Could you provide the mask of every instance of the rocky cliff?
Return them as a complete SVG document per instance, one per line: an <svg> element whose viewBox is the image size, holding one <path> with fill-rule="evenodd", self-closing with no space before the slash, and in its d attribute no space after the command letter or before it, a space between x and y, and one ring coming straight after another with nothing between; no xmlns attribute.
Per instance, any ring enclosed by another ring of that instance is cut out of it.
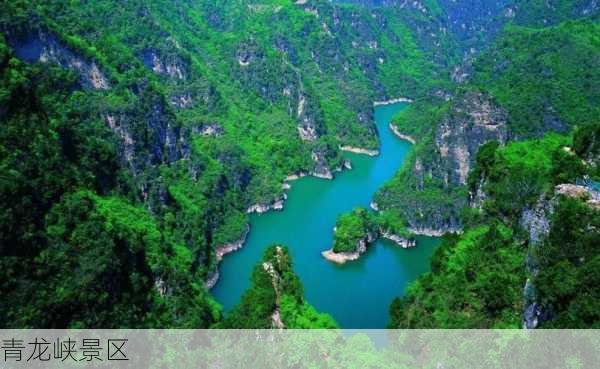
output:
<svg viewBox="0 0 600 369"><path fill-rule="evenodd" d="M20 58L28 62L55 63L65 68L73 70L78 76L83 87L101 90L105 90L110 88L110 83L108 78L96 61L92 58L81 55L81 50L76 50L60 40L48 30L40 29L24 32L12 32L9 36L9 42L13 48L16 55Z"/></svg>
<svg viewBox="0 0 600 369"><path fill-rule="evenodd" d="M401 213L408 222L412 233L437 236L449 231L459 231L461 227L460 214L462 208L466 205L465 188L469 173L474 163L479 147L489 141L506 142L509 136L506 112L487 94L477 91L470 91L461 94L454 99L435 127L427 136L421 137L417 149L420 154L410 157L408 167L378 193L376 197L377 204L383 209L392 209Z"/></svg>
<svg viewBox="0 0 600 369"><path fill-rule="evenodd" d="M539 255L543 254L551 230L554 225L552 221L555 210L559 205L561 197L581 200L590 208L600 212L600 191L590 186L585 186L567 183L557 185L550 194L544 194L533 207L524 209L520 219L520 225L526 231L529 247L526 264L529 275L525 283L523 291L525 307L523 314L523 327L527 329L534 329L554 318L553 306L545 302L539 295L534 280L540 275ZM593 233L593 229L588 230Z"/></svg>

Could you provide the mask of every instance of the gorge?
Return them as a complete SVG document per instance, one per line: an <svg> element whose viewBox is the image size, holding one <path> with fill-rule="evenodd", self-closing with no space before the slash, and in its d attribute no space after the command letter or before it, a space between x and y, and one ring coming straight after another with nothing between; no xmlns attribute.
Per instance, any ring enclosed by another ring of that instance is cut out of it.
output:
<svg viewBox="0 0 600 369"><path fill-rule="evenodd" d="M384 328L388 322L387 310L393 298L401 294L410 282L429 268L429 258L438 242L436 238L418 237L416 248L405 249L386 239L378 240L368 247L367 252L357 260L340 265L329 262L321 256L321 252L330 247L337 215L351 210L357 206L368 207L376 190L399 169L412 145L394 136L388 125L393 115L406 107L406 102L375 107L375 118L380 140L380 154L374 157L346 152L346 157L352 161L352 169L337 173L334 180L330 181L313 177L305 177L293 182L282 211L251 216L249 233L246 241L241 249L225 256L220 265L220 278L211 292L227 311L238 302L241 295L249 286L252 267L259 261L264 250L270 245L281 244L288 246L295 263L295 269L305 288L306 299L320 311L328 313L344 328Z"/></svg>

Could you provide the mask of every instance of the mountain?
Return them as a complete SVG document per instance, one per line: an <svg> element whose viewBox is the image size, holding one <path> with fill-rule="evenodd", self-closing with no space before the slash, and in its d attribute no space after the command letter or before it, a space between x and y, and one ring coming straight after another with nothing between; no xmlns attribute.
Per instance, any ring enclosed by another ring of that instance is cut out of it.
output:
<svg viewBox="0 0 600 369"><path fill-rule="evenodd" d="M103 0L77 3L24 1L7 3L0 14L2 35L2 138L2 270L29 271L18 276L7 273L2 282L4 326L206 326L219 317L218 309L203 289L202 280L215 280L217 261L216 250L239 239L246 232L247 212L268 209L283 198L282 182L287 175L307 173L329 179L342 164L339 146L375 149L378 143L372 119L372 101L394 97L401 91L412 96L424 94L431 85L444 81L443 68L431 56L434 46L421 44L407 24L385 11L352 6L337 6L321 1L299 4L289 1L163 1L125 2ZM80 252L68 252L74 246L89 250L91 259L101 248L119 257L108 257L95 272ZM105 302L91 308L79 293L94 286L109 291ZM105 229L103 236L92 237L98 244L76 245L81 229ZM83 287L68 290L62 277L69 270L81 270ZM195 304L184 303L185 310L171 305L192 298L208 312L187 319ZM62 249L67 260L50 269L46 258ZM168 256L161 267L148 257L158 250ZM30 301L31 313L21 314L14 301ZM111 214L131 214L116 226ZM141 300L127 309L132 294ZM126 311L122 320L115 320L113 315ZM156 314L156 322L139 314ZM112 212L100 212L109 203Z"/></svg>
<svg viewBox="0 0 600 369"><path fill-rule="evenodd" d="M427 100L418 101L394 119L397 131L415 138L418 142L408 165L389 183L380 190L375 200L381 209L395 209L407 218L411 228L418 232L436 234L461 228L460 215L467 202L467 181L479 148L484 143L494 140L503 144L509 141L537 137L551 131L566 133L574 127L599 121L600 113L596 103L600 97L597 87L600 77L598 73L600 48L594 38L599 29L596 21L584 20L541 29L508 27L493 47L476 59L473 65L474 73L470 80L458 85L453 95L441 101Z"/></svg>
<svg viewBox="0 0 600 369"><path fill-rule="evenodd" d="M378 208L398 211L407 216L411 229L417 232L461 231L446 237L432 260L432 272L420 278L410 287L406 297L396 300L391 308L392 327L496 328L513 327L587 328L597 326L599 296L592 291L598 282L596 270L600 220L597 138L600 134L598 100L600 49L596 39L599 29L596 20L569 21L543 30L509 26L497 43L475 60L473 77L459 88L457 98L437 105L427 102L414 104L411 111L397 117L397 129L419 137L412 164L382 189L377 198ZM415 115L424 126L414 129Z"/></svg>
<svg viewBox="0 0 600 369"><path fill-rule="evenodd" d="M597 1L588 0L566 1L442 1L208 0L92 1L78 2L22 0L5 3L0 11L0 243L0 294L0 327L174 327L197 328L229 323L206 288L217 279L220 253L247 235L248 213L280 208L286 196L282 184L286 177L306 174L330 179L345 166L340 149L373 151L378 149L378 134L373 122L372 102L407 97L415 103L394 120L394 128L418 140L408 164L375 198L386 215L386 227L405 235L405 223L412 231L437 233L465 228L460 212L468 205L469 180L480 146L493 139L503 143L540 136L550 130L566 133L573 127L597 121ZM301 318L308 309L299 291L293 291L292 311ZM560 22L583 17L589 18L578 22Z"/></svg>
<svg viewBox="0 0 600 369"><path fill-rule="evenodd" d="M329 315L318 312L304 300L302 283L294 272L290 255L285 247L275 245L268 248L265 252L263 258L254 269L252 277L252 285L243 296L240 302L216 328L236 328L240 329L261 328L276 328L299 329L313 328L318 329L337 328L337 323Z"/></svg>
<svg viewBox="0 0 600 369"><path fill-rule="evenodd" d="M470 174L471 203L463 218L465 222L464 233L447 235L431 260L432 271L421 277L409 288L406 296L395 300L390 308L392 328L597 328L600 297L594 287L599 283L597 246L600 241L600 202L598 145L594 143L600 136L600 124L579 128L572 137L548 133L544 138L510 143L501 147L497 141L485 144L479 151L475 168Z"/></svg>

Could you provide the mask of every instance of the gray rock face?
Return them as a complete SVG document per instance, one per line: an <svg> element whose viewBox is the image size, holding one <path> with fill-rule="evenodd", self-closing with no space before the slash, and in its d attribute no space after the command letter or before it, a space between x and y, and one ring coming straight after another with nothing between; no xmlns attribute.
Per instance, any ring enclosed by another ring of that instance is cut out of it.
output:
<svg viewBox="0 0 600 369"><path fill-rule="evenodd" d="M550 319L550 312L545 308L537 303L534 302L526 306L524 313L524 317L523 328L528 329L534 329L538 327L541 323Z"/></svg>
<svg viewBox="0 0 600 369"><path fill-rule="evenodd" d="M210 124L205 124L193 127L192 129L192 133L204 136L208 136L217 137L221 136L223 134L223 130L222 126L216 123L208 123Z"/></svg>
<svg viewBox="0 0 600 369"><path fill-rule="evenodd" d="M187 66L181 58L176 55L162 55L159 51L152 49L143 51L142 56L144 65L158 74L168 76L169 78L181 80L186 80L188 75Z"/></svg>
<svg viewBox="0 0 600 369"><path fill-rule="evenodd" d="M504 144L509 138L506 112L492 101L487 95L477 92L467 92L455 98L447 114L442 118L433 134L431 148L427 150L433 154L425 158L417 157L412 164L412 173L415 188L411 189L417 196L408 200L401 210L409 222L411 230L417 234L432 235L461 231L460 210L468 204L464 195L469 172L474 164L480 146L494 140ZM449 201L429 202L418 197L420 191L430 190L431 185L446 193Z"/></svg>
<svg viewBox="0 0 600 369"><path fill-rule="evenodd" d="M553 205L551 201L547 201L543 196L536 204L535 206L524 210L521 217L520 222L521 227L528 232L529 244L535 247L539 246L542 241L547 237L550 231L550 217L553 212Z"/></svg>
<svg viewBox="0 0 600 369"><path fill-rule="evenodd" d="M381 231L383 232L380 232L382 238L388 239L389 240L393 242L402 248L409 248L416 247L416 240L411 238L411 239L403 237L387 232Z"/></svg>
<svg viewBox="0 0 600 369"><path fill-rule="evenodd" d="M551 225L550 218L554 210L553 200L547 200L543 194L538 201L532 208L524 209L520 221L521 226L528 234L528 238L530 246L526 260L526 266L529 274L534 277L538 274L539 268L534 258L535 250L539 248L544 240L549 234ZM530 329L535 329L542 323L550 318L549 312L546 306L538 302L538 299L535 286L531 278L527 278L523 291L525 307L523 314L523 328Z"/></svg>
<svg viewBox="0 0 600 369"><path fill-rule="evenodd" d="M326 179L333 179L333 175L330 169L327 165L327 163L324 152L318 151L313 151L311 156L315 164L313 170L310 174L316 177Z"/></svg>
<svg viewBox="0 0 600 369"><path fill-rule="evenodd" d="M40 30L30 33L23 37L18 37L10 40L11 45L19 58L27 62L55 63L64 68L72 70L78 74L81 83L84 88L89 88L103 90L110 88L109 80L96 62L85 57L72 49L56 38L53 34Z"/></svg>
<svg viewBox="0 0 600 369"><path fill-rule="evenodd" d="M508 140L507 113L488 98L488 96L477 92L470 92L459 98L437 128L434 139L436 148L441 158L442 169L441 173L445 183L459 185L466 184L467 177L480 146L487 142L495 140L503 144Z"/></svg>
<svg viewBox="0 0 600 369"><path fill-rule="evenodd" d="M560 196L582 199L591 208L600 209L600 192L592 186L579 185L567 183L557 185L554 189L554 196L549 199L544 193L532 208L524 209L521 216L520 223L521 227L527 232L530 247L528 252L526 265L530 276L527 280L524 287L524 296L525 308L523 314L523 327L527 329L534 329L544 322L552 319L552 312L551 307L544 305L539 299L537 295L535 285L532 279L539 274L540 268L536 262L535 257L536 252L540 247L544 247L543 243L550 233L551 227L551 219Z"/></svg>
<svg viewBox="0 0 600 369"><path fill-rule="evenodd" d="M184 131L176 125L174 117L166 109L165 104L157 101L153 105L151 109L143 114L143 119L135 118L140 116L139 112L131 111L104 112L103 117L106 123L120 139L120 148L119 153L121 158L134 173L152 165L174 162L190 154L188 144L190 132ZM140 135L140 131L145 133Z"/></svg>

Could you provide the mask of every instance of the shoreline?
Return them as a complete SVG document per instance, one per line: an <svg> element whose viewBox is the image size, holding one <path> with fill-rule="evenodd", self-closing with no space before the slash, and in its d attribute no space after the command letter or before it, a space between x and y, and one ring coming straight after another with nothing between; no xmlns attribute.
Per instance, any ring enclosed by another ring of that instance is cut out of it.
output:
<svg viewBox="0 0 600 369"><path fill-rule="evenodd" d="M415 239L412 239L404 237L391 233L382 231L381 233L380 231L380 237L388 240L395 243L398 246L404 249L412 248L417 246L417 243Z"/></svg>
<svg viewBox="0 0 600 369"><path fill-rule="evenodd" d="M357 154L362 154L374 157L379 155L379 150L374 150L362 148L346 145L344 146L340 146L339 148L341 151L350 152Z"/></svg>
<svg viewBox="0 0 600 369"><path fill-rule="evenodd" d="M463 230L459 229L452 229L442 230L422 227L420 228L408 227L408 231L412 234L420 236L434 237L438 237L438 238L443 236L447 233L454 233L461 234Z"/></svg>
<svg viewBox="0 0 600 369"><path fill-rule="evenodd" d="M370 241L359 244L357 251L349 252L335 253L332 248L321 252L321 255L327 260L342 265L349 261L354 261L359 259L367 251L367 247L377 241L377 239L385 239L404 249L412 248L417 246L417 241L414 239L407 238L387 232L380 231L374 238L369 238Z"/></svg>
<svg viewBox="0 0 600 369"><path fill-rule="evenodd" d="M256 213L260 214L265 213L271 210L279 211L283 210L285 200L287 200L287 195L285 192L282 196L270 203L259 203L251 205L246 211L247 214Z"/></svg>
<svg viewBox="0 0 600 369"><path fill-rule="evenodd" d="M352 166L350 160L345 160L341 165L326 173L319 173L315 171L307 172L299 172L286 176L282 184L282 189L286 191L291 189L291 184L289 183L308 176L328 180L335 179L334 173L341 172L344 170L351 170ZM279 198L270 203L257 203L250 206L246 211L247 214L257 213L258 214L262 214L271 211L282 211L287 199L287 193L284 192Z"/></svg>
<svg viewBox="0 0 600 369"><path fill-rule="evenodd" d="M380 106L389 105L397 103L405 102L408 103L412 103L413 101L412 99L405 97L399 97L399 98L381 101L377 101L373 102L373 106L375 107Z"/></svg>
<svg viewBox="0 0 600 369"><path fill-rule="evenodd" d="M218 281L220 276L219 269L219 265L225 255L236 251L242 248L245 242L250 231L250 225L247 223L246 228L241 238L235 241L221 245L217 246L215 250L215 257L216 263L215 270L210 274L205 282L206 289L209 290L215 286Z"/></svg>
<svg viewBox="0 0 600 369"><path fill-rule="evenodd" d="M395 125L393 125L390 121L389 126L390 130L399 138L409 142L414 145L417 143L416 139L415 139L412 137L404 134L399 131Z"/></svg>
<svg viewBox="0 0 600 369"><path fill-rule="evenodd" d="M350 253L346 252L342 253L337 253L333 252L333 248L322 252L321 251L321 255L327 260L339 264L344 264L348 261L353 261L359 259L361 253L357 252Z"/></svg>
<svg viewBox="0 0 600 369"><path fill-rule="evenodd" d="M217 283L220 276L218 267L224 256L241 249L246 241L250 228L249 222L246 226L246 230L239 240L223 245L216 246L215 255L217 265L213 273L211 273L205 281L205 285L208 290L212 289ZM280 198L269 204L253 204L245 211L249 214L253 213L262 214L271 211L282 211L288 194L284 193ZM289 182L295 181L307 176L311 176L322 179L333 180L335 176L328 177L320 175L313 171L311 172L301 172L291 174L285 177L282 186L284 190L288 190L292 187ZM340 172L344 170L351 170L352 166L350 160L345 160L339 167L335 168L333 172Z"/></svg>

